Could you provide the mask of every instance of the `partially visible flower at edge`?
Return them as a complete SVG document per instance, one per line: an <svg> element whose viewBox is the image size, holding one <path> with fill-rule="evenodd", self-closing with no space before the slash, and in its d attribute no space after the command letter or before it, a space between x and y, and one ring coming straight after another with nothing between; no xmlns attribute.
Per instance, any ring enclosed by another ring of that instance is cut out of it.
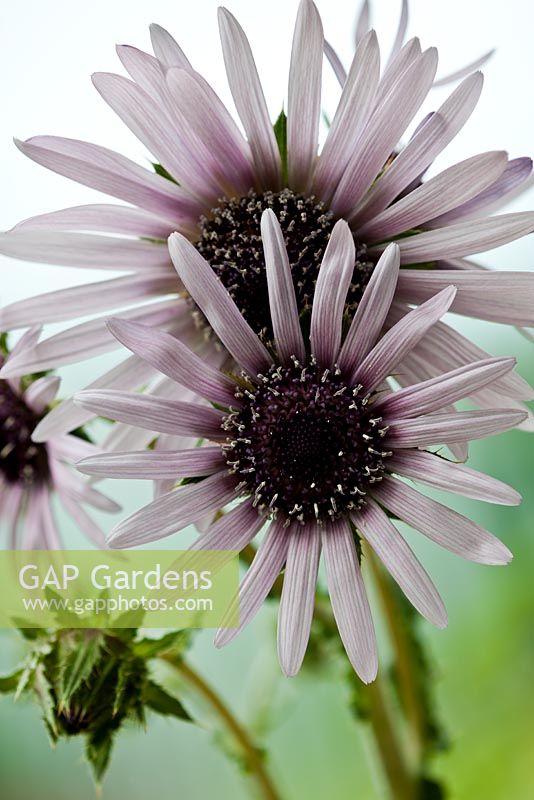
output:
<svg viewBox="0 0 534 800"><path fill-rule="evenodd" d="M61 435L45 443L32 442L32 432L56 397L60 381L55 375L46 375L35 377L0 380L0 503L1 521L8 531L8 547L12 549L58 549L62 545L52 505L53 494L57 495L64 509L73 519L81 531L97 546L106 547L104 534L81 504L86 504L100 510L115 512L120 510L120 506L90 485L72 466L76 461L99 452L98 448L75 435ZM9 358L33 344L38 338L40 331L32 328L19 341L10 355L0 353L0 364L9 362Z"/></svg>
<svg viewBox="0 0 534 800"><path fill-rule="evenodd" d="M434 82L438 55L433 47L423 53L416 37L400 47L381 74L378 38L373 31L361 38L324 146L317 156L324 38L321 20L312 0L303 0L298 11L290 66L287 119L275 136L250 47L242 28L227 10L220 9L219 24L228 80L246 137L206 81L195 71L173 38L157 25L150 29L156 57L129 46L118 47L119 56L133 80L104 72L92 76L98 91L157 160L156 174L101 146L57 137L37 137L17 144L28 157L63 175L128 202L134 206L91 205L62 210L27 220L0 236L0 252L14 257L74 267L123 270L121 277L46 294L9 305L0 312L0 327L11 329L105 313L38 342L4 367L5 377L75 362L112 350L118 345L104 324L109 311L170 332L206 354L217 346L213 338L206 342L194 319L205 319L175 277L165 241L173 230L186 235L209 262L256 333L270 324L259 227L262 210L271 206L281 221L300 307L308 314L319 264L337 218L348 220L357 246L348 303L353 313L387 240L399 242L402 268L387 325L395 323L415 305L453 282L458 289L451 311L505 324L529 326L534 323L534 276L527 272L489 272L465 258L530 233L534 228L534 213L520 213L489 217L487 211L503 203L531 174L530 158L508 159L504 151L476 155L421 184L420 177L461 129L476 106L483 85L480 72L468 76L435 113L423 119L409 142L391 157ZM445 323L439 323L404 360L403 380L415 382L488 355ZM470 398L481 408L517 405L534 397L532 389L516 373L509 373ZM147 385L155 372L134 355L92 383L91 388L132 389ZM84 424L91 415L68 400L54 409L38 426L34 438L40 442ZM121 428L110 433L114 444L130 434ZM466 449L458 444L454 454L464 459Z"/></svg>
<svg viewBox="0 0 534 800"><path fill-rule="evenodd" d="M495 49L493 48L472 62L441 78L435 80L432 86L437 87L446 85L462 79L483 66L494 55ZM389 60L393 59L405 42L409 19L409 0L402 0L401 11L397 29ZM354 35L355 48L371 29L371 0L364 0L357 18ZM324 51L341 86L346 82L347 72L339 56L333 46L325 40Z"/></svg>
<svg viewBox="0 0 534 800"><path fill-rule="evenodd" d="M75 399L93 412L133 425L191 439L191 448L169 451L113 453L82 461L79 467L89 475L164 480L187 479L185 484L165 494L117 525L108 539L112 547L131 547L165 537L238 501L199 537L192 549L242 550L268 524L267 531L240 589L240 629L220 628L215 643L227 644L255 615L285 564L278 628L278 651L283 672L292 676L299 670L307 645L313 612L318 565L322 548L331 600L339 631L352 665L364 681L373 681L378 667L373 623L361 575L358 551L361 537L371 545L417 610L440 628L447 624L446 610L436 588L389 517L388 512L450 551L483 564L506 564L512 555L491 533L446 506L425 497L393 474L488 502L517 505L521 497L506 484L420 448L480 438L512 428L524 420L525 413L506 409L450 413L449 405L506 374L516 362L511 357L484 360L395 392L386 381L450 306L457 290L451 285L408 314L385 334L381 334L399 276L399 247L389 244L373 273L348 331L343 335L344 308L354 263L354 241L346 222L337 222L322 261L313 300L309 338L303 334L283 234L273 212L268 209L261 218L274 346L269 350L252 330L209 265L185 238L175 233L170 240L170 252L180 278L241 370L234 375L211 368L179 341L165 333L126 320L112 319L109 327L120 342L178 384L195 392L211 406L109 390L80 392ZM205 446L193 446L199 437Z"/></svg>

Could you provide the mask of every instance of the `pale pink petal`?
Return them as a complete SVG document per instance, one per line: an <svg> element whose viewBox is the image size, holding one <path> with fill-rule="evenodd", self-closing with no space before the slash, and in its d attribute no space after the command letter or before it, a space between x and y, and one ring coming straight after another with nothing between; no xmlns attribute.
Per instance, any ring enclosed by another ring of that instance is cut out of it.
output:
<svg viewBox="0 0 534 800"><path fill-rule="evenodd" d="M455 443L483 438L512 429L527 418L527 412L505 409L489 409L491 410L465 411L450 414L434 414L415 419L387 419L390 427L385 441L394 448L426 447L430 445Z"/></svg>
<svg viewBox="0 0 534 800"><path fill-rule="evenodd" d="M370 29L370 4L369 0L364 0L361 7L356 23L355 30L355 45L357 46Z"/></svg>
<svg viewBox="0 0 534 800"><path fill-rule="evenodd" d="M205 261L192 244L179 234L173 234L169 240L169 252L178 273L188 291L209 321L213 329L239 364L254 375L273 362L268 352L241 314L223 284L216 276L209 264Z"/></svg>
<svg viewBox="0 0 534 800"><path fill-rule="evenodd" d="M390 61L394 58L401 49L405 39L409 18L408 0L402 0L402 4L401 13L397 30L390 57Z"/></svg>
<svg viewBox="0 0 534 800"><path fill-rule="evenodd" d="M179 115L178 123L180 130L186 133L186 127L190 128L196 140L195 149L202 147L203 156L201 164L207 177L212 177L220 188L218 192L232 197L237 193L244 194L255 185L250 148L227 110L213 90L199 74L183 69L169 69L166 77L168 86L177 108Z"/></svg>
<svg viewBox="0 0 534 800"><path fill-rule="evenodd" d="M408 186L422 174L439 154L452 140L470 117L478 101L482 90L483 80L481 73L476 73L464 81L447 99L435 114L428 116L416 133L372 186L356 212L352 217L352 221L355 226L365 223L383 210Z"/></svg>
<svg viewBox="0 0 534 800"><path fill-rule="evenodd" d="M493 409L502 407L504 401L508 408L515 409L523 413L524 417L523 421L517 425L517 429L526 432L534 432L534 413L531 408L524 403L520 401L506 397L503 402L503 396L494 392L490 386L484 389L473 393L470 398L474 404L483 409Z"/></svg>
<svg viewBox="0 0 534 800"><path fill-rule="evenodd" d="M165 97L165 83L163 70L157 58L135 47L128 45L118 45L116 48L117 54L123 65L133 79L144 91L160 100Z"/></svg>
<svg viewBox="0 0 534 800"><path fill-rule="evenodd" d="M328 587L334 615L340 635L351 664L364 683L369 683L375 679L378 666L376 641L374 627L352 532L345 519L322 528L321 534Z"/></svg>
<svg viewBox="0 0 534 800"><path fill-rule="evenodd" d="M209 180L198 153L186 136L187 132L173 122L165 107L131 81L121 76L110 73L95 73L92 78L95 86L104 99L123 121L159 162L180 183L200 198L209 200L217 190L217 183Z"/></svg>
<svg viewBox="0 0 534 800"><path fill-rule="evenodd" d="M357 50L337 108L316 168L313 185L314 189L323 200L329 201L349 161L358 137L365 127L374 108L380 72L380 53L376 35L373 30L362 41Z"/></svg>
<svg viewBox="0 0 534 800"><path fill-rule="evenodd" d="M361 228L358 233L366 242L379 241L390 238L405 231L419 227L428 220L453 209L471 199L491 185L503 172L507 163L507 153L497 151L478 155L454 165L428 180L395 203Z"/></svg>
<svg viewBox="0 0 534 800"><path fill-rule="evenodd" d="M98 490L93 487L75 471L64 463L56 459L52 458L48 461L54 485L64 493L76 501L86 503L101 511L110 512L117 512L121 510L121 506Z"/></svg>
<svg viewBox="0 0 534 800"><path fill-rule="evenodd" d="M151 40L155 55L164 66L169 67L191 68L190 63L181 49L175 40L167 30L156 24L150 24L150 31Z"/></svg>
<svg viewBox="0 0 534 800"><path fill-rule="evenodd" d="M36 428L32 436L34 441L41 442L58 437L85 424L94 415L75 405L72 399L66 399L50 411L41 421ZM121 363L84 388L89 389L98 389L103 388L128 390L147 383L154 373L153 368L137 357L132 356Z"/></svg>
<svg viewBox="0 0 534 800"><path fill-rule="evenodd" d="M342 327L345 302L354 271L355 257L355 247L352 234L346 222L339 220L333 230L323 257L315 288L312 310L310 339L312 352L317 358L320 365L332 367L338 354L342 337Z"/></svg>
<svg viewBox="0 0 534 800"><path fill-rule="evenodd" d="M181 436L194 436L217 440L225 438L221 427L222 419L221 412L206 406L159 398L152 396L114 390L86 390L75 395L75 402L102 416L157 432L169 433Z"/></svg>
<svg viewBox="0 0 534 800"><path fill-rule="evenodd" d="M449 508L426 497L411 487L392 478L385 478L380 485L373 493L376 499L396 516L441 546L465 558L479 563L498 565L507 564L512 559L512 555L506 546L490 533L477 524Z"/></svg>
<svg viewBox="0 0 534 800"><path fill-rule="evenodd" d="M394 295L399 273L399 263L400 259L398 247L392 243L384 252L378 262L372 274L361 300L341 349L338 359L338 363L341 369L348 373L353 373L367 355L379 336L388 313Z"/></svg>
<svg viewBox="0 0 534 800"><path fill-rule="evenodd" d="M339 215L351 215L380 172L407 126L413 118L430 89L437 63L437 54L434 49L430 49L412 63L392 87L390 92L378 106L359 140L355 145L353 154L337 188L332 203L332 210ZM395 115L391 114L392 105L397 109Z"/></svg>
<svg viewBox="0 0 534 800"><path fill-rule="evenodd" d="M413 310L383 336L360 364L356 368L351 378L352 383L360 383L365 387L366 391L370 391L386 378L423 337L426 333L448 310L456 293L455 287L450 286L423 304Z"/></svg>
<svg viewBox="0 0 534 800"><path fill-rule="evenodd" d="M413 37L391 58L386 67L381 78L377 99L377 103L382 103L389 94L394 86L398 83L402 76L411 65L420 57L422 52L420 41L417 37Z"/></svg>
<svg viewBox="0 0 534 800"><path fill-rule="evenodd" d="M106 549L106 542L104 533L82 506L68 495L60 490L57 490L62 504L67 512L73 519L78 527L97 548Z"/></svg>
<svg viewBox="0 0 534 800"><path fill-rule="evenodd" d="M52 369L68 364L74 363L116 349L118 344L107 328L106 321L110 317L106 316L76 325L43 341L6 362L1 370L0 377L7 377ZM174 327L180 303L175 298L122 312L122 316L155 326ZM189 324L193 324L189 316Z"/></svg>
<svg viewBox="0 0 534 800"><path fill-rule="evenodd" d="M490 354L484 351L446 324L437 322L412 351L406 356L398 373L400 382L404 385L403 374L411 370L415 377L412 382L417 382L455 369L468 363L491 358ZM526 400L534 399L534 391L517 373L511 372L494 381L493 390L507 397ZM408 307L393 302L387 322L388 326L401 320L409 311Z"/></svg>
<svg viewBox="0 0 534 800"><path fill-rule="evenodd" d="M261 224L261 232L265 259L270 311L277 353L280 360L284 363L289 363L292 356L296 357L302 361L305 357L305 347L301 329L293 279L282 231L275 214L270 208L262 213Z"/></svg>
<svg viewBox="0 0 534 800"><path fill-rule="evenodd" d="M49 136L37 136L25 141L15 140L17 147L28 157L51 170L97 190L126 201L163 216L168 220L176 220L178 225L182 220L191 221L198 217L202 208L198 201L174 183L142 167L125 157L106 148L78 140Z"/></svg>
<svg viewBox="0 0 534 800"><path fill-rule="evenodd" d="M165 270L154 270L154 274L132 275L94 283L90 283L42 294L10 304L0 310L0 329L9 330L26 327L40 323L58 322L126 306L137 301L172 294L177 294L180 290L180 285L174 270L170 268Z"/></svg>
<svg viewBox="0 0 534 800"><path fill-rule="evenodd" d="M449 284L454 283L459 290L450 311L491 321L522 326L534 325L534 272L459 270L401 270L398 286L398 297L411 303L419 303ZM466 229L463 235L468 238L467 228L476 226L476 222L462 223ZM532 220L525 230L534 229L534 215L530 215ZM444 228L443 236L447 230L452 228ZM400 243L402 260L402 243Z"/></svg>
<svg viewBox="0 0 534 800"><path fill-rule="evenodd" d="M260 80L249 43L243 30L233 15L227 9L219 8L219 26L227 76L234 101L251 149L255 165L255 171L262 185L272 188L278 187L280 181L281 165L280 152L277 144Z"/></svg>
<svg viewBox="0 0 534 800"><path fill-rule="evenodd" d="M177 230L178 220L173 221L165 219L153 213L142 209L125 206L109 204L91 204L68 208L28 218L15 226L13 230L35 230L39 229L50 230L61 230L86 231L113 233L166 240L171 233Z"/></svg>
<svg viewBox="0 0 534 800"><path fill-rule="evenodd" d="M492 57L496 49L492 49L487 52L472 62L460 69L441 78L437 79L434 83L435 87L443 86L466 77L481 67Z"/></svg>
<svg viewBox="0 0 534 800"><path fill-rule="evenodd" d="M239 591L233 599L226 612L215 639L215 646L221 647L230 643L254 617L269 594L275 581L280 573L286 560L289 544L290 536L281 522L273 521L270 526L255 555L253 561L242 582ZM226 627L225 623L232 620L239 618L239 627Z"/></svg>
<svg viewBox="0 0 534 800"><path fill-rule="evenodd" d="M222 473L218 473L198 483L186 485L158 498L118 524L111 532L107 544L114 548L128 548L158 540L181 530L211 512L221 509L235 497L235 480Z"/></svg>
<svg viewBox="0 0 534 800"><path fill-rule="evenodd" d="M37 414L41 414L45 409L53 400L56 396L60 385L60 378L57 376L49 375L36 380L28 387L24 394L24 402Z"/></svg>
<svg viewBox="0 0 534 800"><path fill-rule="evenodd" d="M154 480L176 479L180 477L203 477L224 470L225 462L219 447L199 447L191 449L173 452L164 450L101 454L84 459L76 464L77 469L81 472L88 475L115 478L124 478Z"/></svg>
<svg viewBox="0 0 534 800"><path fill-rule="evenodd" d="M168 254L163 243L68 232L58 232L51 230L35 230L13 229L5 233L0 233L0 253L27 261L73 267L104 270L152 271L156 268L165 268L168 264Z"/></svg>
<svg viewBox="0 0 534 800"><path fill-rule="evenodd" d="M329 62L340 85L343 87L347 77L346 71L337 53L330 43L326 40L324 40L324 52L326 57Z"/></svg>
<svg viewBox="0 0 534 800"><path fill-rule="evenodd" d="M456 208L427 222L425 228L435 228L450 224L460 219L470 218L483 214L485 215L496 210L515 197L518 191L523 191L525 182L532 176L532 159L527 156L509 161L506 168L498 179L485 190L472 199Z"/></svg>
<svg viewBox="0 0 534 800"><path fill-rule="evenodd" d="M180 384L212 402L224 405L235 405L235 384L218 370L209 365L178 339L165 332L118 318L108 321L108 328L120 342L141 358L148 362L158 371Z"/></svg>
<svg viewBox="0 0 534 800"><path fill-rule="evenodd" d="M210 526L206 533L198 538L188 549L196 551L216 550L220 551L229 550L242 550L255 536L265 524L265 519L258 512L249 498L226 513ZM196 563L205 563L204 560Z"/></svg>
<svg viewBox="0 0 534 800"><path fill-rule="evenodd" d="M380 414L397 419L405 417L421 416L443 408L469 396L479 389L487 385L508 372L515 366L516 360L512 358L493 358L467 365L423 382L405 388L393 393L384 399L379 398L372 408L380 410Z"/></svg>
<svg viewBox="0 0 534 800"><path fill-rule="evenodd" d="M388 469L400 475L443 490L453 492L470 498L501 505L518 505L521 501L521 496L510 486L494 478L469 468L464 465L449 461L433 453L414 450L396 451L388 461Z"/></svg>
<svg viewBox="0 0 534 800"><path fill-rule="evenodd" d="M407 237L398 241L401 252L401 264L412 264L459 256L467 256L499 247L534 231L534 214L527 212L520 212L450 225L440 229L421 233ZM369 251L380 252L384 246L375 246Z"/></svg>
<svg viewBox="0 0 534 800"><path fill-rule="evenodd" d="M308 642L313 614L317 576L321 547L321 537L318 528L313 522L302 526L294 526L287 533L289 540L286 565L278 619L278 655L281 667L286 676L291 677L297 674L303 661Z"/></svg>
<svg viewBox="0 0 534 800"><path fill-rule="evenodd" d="M384 512L372 499L368 499L364 508L352 514L352 518L358 529L374 550L414 607L427 619L439 628L444 628L447 624L447 613L441 597L430 578L402 536Z"/></svg>
<svg viewBox="0 0 534 800"><path fill-rule="evenodd" d="M321 83L323 48L323 31L320 17L312 0L301 0L296 21L292 48L288 90L287 141L289 186L297 190L304 190L308 187L317 152L321 103Z"/></svg>
<svg viewBox="0 0 534 800"><path fill-rule="evenodd" d="M25 350L31 350L37 343L42 332L42 327L40 324L39 326L35 326L27 331L20 337L11 350L9 358L13 358L17 356Z"/></svg>

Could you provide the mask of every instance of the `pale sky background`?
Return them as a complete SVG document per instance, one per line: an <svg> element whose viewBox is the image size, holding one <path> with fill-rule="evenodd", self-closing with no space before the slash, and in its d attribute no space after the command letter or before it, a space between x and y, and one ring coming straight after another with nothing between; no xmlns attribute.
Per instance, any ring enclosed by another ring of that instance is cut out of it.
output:
<svg viewBox="0 0 534 800"><path fill-rule="evenodd" d="M89 80L92 71L123 71L114 51L115 43L127 43L150 50L148 24L155 21L170 29L195 65L233 108L226 82L218 37L215 0L198 0L194 3L172 0L95 0L89 4L78 0L27 0L23 3L4 3L0 11L0 68L2 73L0 139L3 190L0 199L0 231L28 216L80 203L108 201L103 195L48 171L25 158L12 144L12 137L26 138L40 133L87 139L117 150L142 163L147 163L147 152L99 96ZM409 36L418 34L424 47L436 45L440 52L439 76L455 70L495 45L497 52L485 69L486 81L482 98L469 123L439 160L434 170L488 149L507 149L512 157L534 153L534 123L531 92L534 61L531 33L534 16L530 0L509 0L505 3L479 0L412 0ZM269 0L268 4L249 0L229 0L228 7L238 17L251 41L273 118L277 115L285 99L291 39L298 0ZM0 303L5 303L40 292L104 276L60 267L29 265L0 256ZM346 64L350 62L354 21L360 4L351 0L317 0L327 37L338 50ZM485 256L485 263L509 269L534 267L531 236ZM387 58L398 20L401 0L374 0L372 18ZM336 102L338 87L327 65L323 105L328 109ZM439 105L453 87L433 91L415 120ZM525 210L533 206L533 190L515 202L512 209ZM88 379L102 364L86 364L82 375ZM65 388L80 384L70 369Z"/></svg>

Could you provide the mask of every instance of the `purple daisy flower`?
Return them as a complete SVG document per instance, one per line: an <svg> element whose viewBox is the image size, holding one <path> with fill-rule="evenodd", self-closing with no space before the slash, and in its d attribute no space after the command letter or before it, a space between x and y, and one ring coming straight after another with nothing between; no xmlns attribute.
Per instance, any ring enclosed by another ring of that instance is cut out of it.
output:
<svg viewBox="0 0 534 800"><path fill-rule="evenodd" d="M203 404L110 390L80 392L76 401L95 413L164 434L190 438L189 449L104 454L81 462L80 468L88 475L166 480L189 479L117 525L108 539L112 547L131 547L165 537L232 504L230 510L210 524L193 548L241 550L266 526L267 530L240 590L240 629L220 629L216 644L226 644L253 618L285 564L279 619L279 657L285 674L295 675L305 654L313 611L317 572L322 549L331 599L340 634L354 668L365 682L374 679L377 667L375 635L360 571L358 545L360 536L369 542L418 611L438 626L446 625L446 612L437 590L388 516L388 511L452 552L481 563L506 564L512 555L497 538L460 514L421 494L396 475L490 502L516 505L521 497L509 486L421 448L485 437L520 424L526 414L515 410L480 410L450 413L450 404L502 378L513 368L514 359L493 357L394 392L386 381L455 301L456 289L451 285L424 302L382 335L399 276L400 247L391 243L378 261L354 316L347 328L346 301L353 275L355 245L349 226L342 220L335 225L323 258L314 294L308 333L303 332L283 231L271 209L261 218L274 345L266 347L244 318L226 288L194 246L178 233L170 238L170 253L182 281L239 368L238 374L214 369L169 334L125 320L111 320L110 329L120 342L167 377L201 397Z"/></svg>
<svg viewBox="0 0 534 800"><path fill-rule="evenodd" d="M450 309L457 313L508 324L530 326L534 321L534 276L526 272L486 272L465 258L522 236L534 230L534 213L487 216L488 209L503 201L531 175L530 158L509 159L503 151L476 155L421 183L421 176L461 129L476 106L483 85L480 72L468 76L436 111L422 120L409 142L398 151L398 142L418 112L435 79L438 55L433 47L423 53L417 38L401 45L381 73L378 41L372 30L361 38L324 145L318 153L324 37L321 20L312 0L301 1L294 36L288 88L287 130L281 117L276 137L249 44L236 19L224 8L218 16L228 79L245 137L206 80L195 71L174 39L158 25L150 28L155 57L130 46L118 47L119 57L132 79L100 72L92 77L97 90L157 160L157 175L106 148L80 141L44 136L17 143L24 154L52 170L132 204L81 206L26 220L0 237L0 251L13 257L68 266L124 271L124 276L43 295L9 305L0 313L0 327L6 330L100 314L44 340L3 367L5 376L73 363L118 347L104 324L111 308L125 318L165 330L208 352L216 347L215 337L206 343L207 319L173 271L166 244L167 235L177 230L189 239L219 277L251 327L267 342L272 335L260 233L260 214L270 207L281 221L299 307L309 312L321 261L337 219L348 220L355 243L355 260L346 302L354 314L388 240L398 241L402 269L386 326L392 326L415 305L452 283L459 289ZM405 359L405 381L419 381L488 355L444 323L435 326ZM131 389L146 385L155 373L134 355L91 384L91 388ZM511 372L472 398L482 408L533 399L532 388ZM69 401L55 408L37 428L35 438L40 441L82 425L91 415ZM456 455L465 457L465 448L456 448Z"/></svg>
<svg viewBox="0 0 534 800"><path fill-rule="evenodd" d="M74 435L61 435L43 444L32 441L32 432L56 397L60 381L57 376L46 375L41 377L0 380L0 500L1 518L8 531L8 547L15 549L56 549L62 546L52 506L52 496L56 494L65 510L73 519L81 531L97 546L105 548L105 538L103 533L81 504L86 504L100 510L116 513L121 507L86 482L70 465L81 459L100 452L94 445ZM40 330L31 328L19 341L10 355L4 358L0 349L0 364L8 363L26 348L32 348L38 340Z"/></svg>

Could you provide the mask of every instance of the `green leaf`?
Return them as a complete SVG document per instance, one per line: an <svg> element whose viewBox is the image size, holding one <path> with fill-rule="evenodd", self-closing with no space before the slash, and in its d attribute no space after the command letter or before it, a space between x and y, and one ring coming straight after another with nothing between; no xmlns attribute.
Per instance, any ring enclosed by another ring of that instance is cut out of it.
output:
<svg viewBox="0 0 534 800"><path fill-rule="evenodd" d="M161 164L157 163L152 163L155 173L177 185L179 185L178 183L172 176Z"/></svg>
<svg viewBox="0 0 534 800"><path fill-rule="evenodd" d="M58 701L60 709L68 705L73 695L83 682L87 681L100 656L102 643L101 633L91 630L83 632L87 635L85 639L79 638L73 640L62 640L65 644L60 643L60 654L58 690Z"/></svg>
<svg viewBox="0 0 534 800"><path fill-rule="evenodd" d="M22 637L29 641L34 641L40 638L44 638L48 636L48 632L45 628L33 627L27 627L29 621L19 617L11 617L11 621L17 628Z"/></svg>
<svg viewBox="0 0 534 800"><path fill-rule="evenodd" d="M0 332L0 355L5 356L9 354L8 344L7 333L3 332Z"/></svg>
<svg viewBox="0 0 534 800"><path fill-rule="evenodd" d="M148 660L156 657L165 652L172 652L173 655L178 655L184 653L190 644L191 638L191 633L187 630L173 631L158 639L153 639L145 638L134 644L134 649L137 655L142 658Z"/></svg>
<svg viewBox="0 0 534 800"><path fill-rule="evenodd" d="M86 745L86 756L92 768L97 784L99 784L109 764L110 757L113 744L113 739L114 731L107 729L99 729L92 734L87 740Z"/></svg>
<svg viewBox="0 0 534 800"><path fill-rule="evenodd" d="M178 699L168 693L162 688L152 681L148 681L144 689L143 698L145 704L151 709L161 715L171 716L188 721L192 721L191 717Z"/></svg>
<svg viewBox="0 0 534 800"><path fill-rule="evenodd" d="M115 718L122 711L124 706L128 700L127 694L130 687L130 683L135 679L137 670L139 663L137 659L130 661L121 661L118 670L112 714Z"/></svg>
<svg viewBox="0 0 534 800"><path fill-rule="evenodd" d="M68 628L72 624L75 628L79 619L74 613L69 611L65 606L68 602L50 587L48 585L44 590L45 597L50 604L51 607L54 608L54 615L60 627Z"/></svg>
<svg viewBox="0 0 534 800"><path fill-rule="evenodd" d="M51 685L46 677L43 665L39 664L36 668L33 677L33 688L42 712L44 721L53 744L58 740L59 735L56 722L55 711L55 703Z"/></svg>
<svg viewBox="0 0 534 800"><path fill-rule="evenodd" d="M282 110L274 125L274 131L280 153L282 165L282 181L283 185L287 185L288 175L288 163L287 140L287 117L284 111Z"/></svg>
<svg viewBox="0 0 534 800"><path fill-rule="evenodd" d="M20 670L7 676L0 676L0 694L8 694L15 693L16 691L23 673L24 672Z"/></svg>
<svg viewBox="0 0 534 800"><path fill-rule="evenodd" d="M420 791L420 800L445 800L446 794L443 786L433 779L424 778L421 780Z"/></svg>

